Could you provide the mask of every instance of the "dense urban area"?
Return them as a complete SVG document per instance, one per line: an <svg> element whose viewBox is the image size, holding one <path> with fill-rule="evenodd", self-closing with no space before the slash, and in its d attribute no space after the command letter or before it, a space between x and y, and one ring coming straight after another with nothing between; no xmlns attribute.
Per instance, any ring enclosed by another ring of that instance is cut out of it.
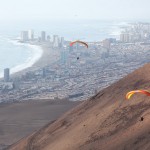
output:
<svg viewBox="0 0 150 150"><path fill-rule="evenodd" d="M45 66L28 71L21 74L15 75L10 75L10 71L8 67L4 71L4 77L0 83L0 102L10 102L26 100L39 99L58 99L81 100L85 100L97 93L97 92L113 83L142 65L150 61L150 23L134 23L124 27L120 35L120 39L110 38L95 42L88 42L89 48L87 48L83 45L79 44L75 44L74 46L70 46L70 41L66 41L64 37L60 37L57 35L50 36L44 31L42 31L40 37L34 37L34 33L32 30L26 31L21 31L21 38L18 42L36 45L49 49L51 54L58 56L51 64L45 64Z"/></svg>

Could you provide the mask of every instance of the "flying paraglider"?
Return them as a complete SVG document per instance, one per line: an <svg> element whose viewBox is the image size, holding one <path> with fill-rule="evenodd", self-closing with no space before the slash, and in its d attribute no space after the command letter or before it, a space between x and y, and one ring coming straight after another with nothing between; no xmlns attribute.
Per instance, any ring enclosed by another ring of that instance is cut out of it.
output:
<svg viewBox="0 0 150 150"><path fill-rule="evenodd" d="M87 47L88 49L88 44L82 41L77 40L72 42L71 41L70 46L72 46L76 43L80 43ZM79 57L77 57L77 60L79 60Z"/></svg>
<svg viewBox="0 0 150 150"><path fill-rule="evenodd" d="M71 41L70 46L72 46L76 43L80 43L84 45L88 48L88 44L82 41L77 40L72 42Z"/></svg>
<svg viewBox="0 0 150 150"><path fill-rule="evenodd" d="M146 90L134 90L136 91L131 91L126 94L126 99L130 99L133 94L138 93L144 94L148 96L150 96L150 92Z"/></svg>

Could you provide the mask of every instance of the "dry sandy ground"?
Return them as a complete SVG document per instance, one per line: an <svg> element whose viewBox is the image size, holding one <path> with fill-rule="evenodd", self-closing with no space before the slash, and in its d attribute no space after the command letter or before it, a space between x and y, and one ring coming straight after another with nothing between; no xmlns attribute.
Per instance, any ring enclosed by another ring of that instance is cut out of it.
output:
<svg viewBox="0 0 150 150"><path fill-rule="evenodd" d="M68 112L54 122L45 126L38 131L25 138L9 147L9 150L150 150L150 97L141 94L137 94L132 97L131 100L126 100L125 96L128 91L138 89L145 89L150 90L150 64L148 64L143 67L135 71L131 74L120 80L109 87L99 92L98 94L87 101L84 102L72 110ZM141 116L143 116L145 120L140 121Z"/></svg>
<svg viewBox="0 0 150 150"><path fill-rule="evenodd" d="M52 100L34 100L32 101L27 101L18 103L8 104L1 104L0 107L0 147L4 146L5 145L9 145L28 135L37 130L44 125L56 119L65 112L73 107L78 104L80 103L78 102L70 102L66 100L58 101L57 99L56 101Z"/></svg>

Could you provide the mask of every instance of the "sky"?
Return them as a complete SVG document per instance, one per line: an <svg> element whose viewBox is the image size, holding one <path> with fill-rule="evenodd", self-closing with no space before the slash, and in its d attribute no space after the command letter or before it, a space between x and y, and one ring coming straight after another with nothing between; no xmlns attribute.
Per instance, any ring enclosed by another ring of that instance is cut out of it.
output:
<svg viewBox="0 0 150 150"><path fill-rule="evenodd" d="M57 20L66 19L104 19L108 20L121 19L149 19L150 17L150 10L149 8L150 4L150 0L0 0L0 21L24 20L30 19L28 20L53 19L59 19Z"/></svg>

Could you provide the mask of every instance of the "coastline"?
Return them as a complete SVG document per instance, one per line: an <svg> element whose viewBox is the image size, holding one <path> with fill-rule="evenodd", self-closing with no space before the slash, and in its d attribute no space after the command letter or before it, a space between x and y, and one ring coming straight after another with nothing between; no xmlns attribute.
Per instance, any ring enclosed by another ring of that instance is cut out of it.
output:
<svg viewBox="0 0 150 150"><path fill-rule="evenodd" d="M38 50L39 55L34 54L32 58L31 56L27 61L28 62L26 62L11 69L10 68L11 72L11 77L18 76L18 75L22 75L29 71L33 71L41 68L51 64L56 61L57 61L59 54L58 56L58 52L54 51L47 43L39 44L41 43L27 43L28 46L33 47L34 51ZM32 52L35 53L37 52Z"/></svg>
<svg viewBox="0 0 150 150"><path fill-rule="evenodd" d="M31 56L25 61L27 62L23 62L25 63L19 65L15 67L10 69L11 70L11 74L13 74L17 72L21 71L29 67L31 67L42 57L43 53L43 52L42 48L36 45L26 44L27 48L30 47L31 47L32 51L31 49L30 54Z"/></svg>

